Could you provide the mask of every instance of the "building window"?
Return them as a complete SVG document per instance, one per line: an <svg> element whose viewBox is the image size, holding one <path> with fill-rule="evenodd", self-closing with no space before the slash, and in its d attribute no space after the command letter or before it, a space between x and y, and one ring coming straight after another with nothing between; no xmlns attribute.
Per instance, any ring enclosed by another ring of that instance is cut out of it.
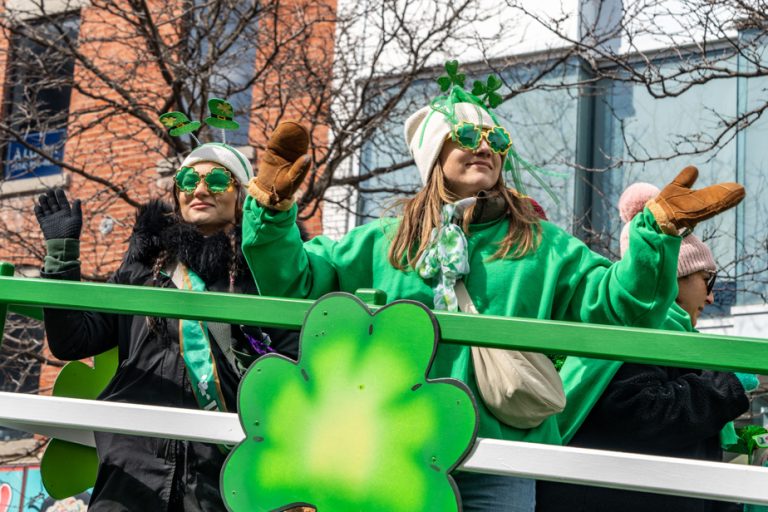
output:
<svg viewBox="0 0 768 512"><path fill-rule="evenodd" d="M55 163L63 159L75 59L64 49L77 39L79 28L79 15L67 15L23 26L11 39L10 63L8 67L6 105L4 121L8 127L4 155L3 180L14 180L43 177L61 173L61 167Z"/></svg>
<svg viewBox="0 0 768 512"><path fill-rule="evenodd" d="M694 189L720 182L738 181L736 143L733 139L720 146L695 153L696 141L705 141L698 145L704 147L706 141L713 140L722 128L720 119L734 117L737 113L737 79L708 81L675 96L655 98L644 85L616 81L604 83L596 105L595 128L595 167L609 170L596 175L592 209L592 222L600 241L599 251L618 257L619 233L622 227L617 205L621 193L630 185L637 182L647 182L663 189L686 165L697 165L701 174ZM729 315L731 306L738 304L736 293L755 277L738 272L737 227L742 210L735 208L697 226L695 232L713 252L718 268L718 278L715 288L715 304L704 309L705 315L718 316ZM664 73L673 76L679 69L676 60L660 60L655 65ZM671 79L667 86L671 91L676 83ZM679 82L684 85L686 77L681 77Z"/></svg>
<svg viewBox="0 0 768 512"><path fill-rule="evenodd" d="M234 118L240 125L239 129L224 132L213 128L209 139L216 141L225 141L232 146L247 146L249 142L250 114L252 105L255 69L257 57L258 25L257 11L251 1L237 0L227 4L228 8L222 10L220 5L200 0L193 0L192 5L190 31L188 37L188 61L191 69L199 70L206 79L202 85L196 81L189 81L192 85L192 97L203 99L203 105L209 99L215 97L226 99L234 107ZM191 110L189 103L183 102L183 109Z"/></svg>

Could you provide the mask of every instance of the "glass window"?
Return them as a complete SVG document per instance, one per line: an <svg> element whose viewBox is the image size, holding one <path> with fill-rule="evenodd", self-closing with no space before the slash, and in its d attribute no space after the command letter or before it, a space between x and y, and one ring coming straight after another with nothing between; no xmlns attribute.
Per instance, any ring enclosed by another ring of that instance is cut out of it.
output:
<svg viewBox="0 0 768 512"><path fill-rule="evenodd" d="M601 240L610 254L618 257L618 240L622 224L618 212L618 199L625 188L636 182L648 182L661 188L670 181L687 165L696 165L701 173L695 187L700 187L723 181L737 181L736 144L734 140L708 150L702 149L713 144L722 127L721 119L736 116L736 80L715 80L694 87L675 97L655 98L644 86L620 82L603 83L604 96L597 100L596 112L595 155L596 167L607 169L597 175L593 205L593 226L602 236ZM737 210L733 209L696 227L696 233L712 250L720 270L716 288L716 308L707 308L707 313L727 313L730 306L735 304L736 274L736 232ZM657 62L661 72L677 73L676 61ZM665 87L674 88L676 83L670 80Z"/></svg>
<svg viewBox="0 0 768 512"><path fill-rule="evenodd" d="M257 20L252 13L253 3L238 1L227 4L228 8L222 11L220 4L195 0L194 21L191 25L189 40L189 47L191 68L203 71L210 69L209 79L204 82L205 90L200 90L200 80L190 80L189 84L192 88L192 98L203 98L203 102L214 97L225 99L231 103L234 109L234 117L241 127L237 130L227 130L224 135L220 130L210 128L213 132L210 140L222 141L225 136L228 144L235 146L247 146L256 56L256 40Z"/></svg>
<svg viewBox="0 0 768 512"><path fill-rule="evenodd" d="M424 105L438 92L438 88L430 81L423 80L413 83L407 93L371 135L363 146L360 163L360 175L376 174L363 182L359 185L360 197L358 215L358 223L365 223L388 214L390 209L394 207L398 199L409 197L421 188L421 179L415 165L405 165L411 158L403 134L404 122L409 116ZM380 107L398 91L389 89L374 97L369 106L372 112ZM393 167L396 170L375 174Z"/></svg>
<svg viewBox="0 0 768 512"><path fill-rule="evenodd" d="M546 87L575 81L577 68L568 63L550 72L536 84L537 88L517 95L501 104L497 110L502 122L509 130L516 148L521 157L544 170L539 175L551 194L528 173L524 171L522 175L525 192L542 204L550 221L570 232L573 225L574 178L573 165L575 158L577 114L577 98L566 88L550 88ZM504 74L505 81L514 88L530 80L532 75L540 72L538 66L527 65L509 69Z"/></svg>
<svg viewBox="0 0 768 512"><path fill-rule="evenodd" d="M765 199L768 188L768 146L765 141L768 130L768 118L764 113L737 136L739 180L746 188L747 194L738 211L740 221L738 234L739 242L737 246L739 255L734 270L738 277L737 304L741 305L762 304L768 303L768 203ZM738 82L738 109L740 115L745 115L765 108L768 77L763 76L751 78L740 78ZM752 58L760 62L763 67L768 66L768 37L744 33L741 38L750 38L754 44L755 54ZM755 65L745 60L739 60L740 71L747 72L755 71Z"/></svg>
<svg viewBox="0 0 768 512"><path fill-rule="evenodd" d="M62 170L53 162L63 160L74 65L74 59L56 48L77 40L79 25L79 16L69 15L54 20L30 25L24 35L16 34L11 40L11 56L8 72L8 84L6 121L16 135L12 134L6 142L3 178L7 180L31 178L59 174ZM33 39L44 39L48 41L44 46Z"/></svg>

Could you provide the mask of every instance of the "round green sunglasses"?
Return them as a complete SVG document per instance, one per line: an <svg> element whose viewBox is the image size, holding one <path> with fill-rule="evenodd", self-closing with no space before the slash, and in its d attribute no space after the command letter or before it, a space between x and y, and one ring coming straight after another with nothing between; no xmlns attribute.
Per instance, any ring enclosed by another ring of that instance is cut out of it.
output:
<svg viewBox="0 0 768 512"><path fill-rule="evenodd" d="M229 170L219 167L215 167L202 177L210 194L218 194L227 191L234 180L233 176ZM185 166L177 171L174 178L177 188L184 193L193 193L197 187L201 180L201 175L192 167Z"/></svg>
<svg viewBox="0 0 768 512"><path fill-rule="evenodd" d="M504 128L500 126L495 126L491 128L485 128L479 125L464 121L462 123L455 125L450 136L452 140L458 144L461 148L474 151L479 147L483 138L487 141L488 145L493 152L504 156L512 146L512 141L509 132Z"/></svg>

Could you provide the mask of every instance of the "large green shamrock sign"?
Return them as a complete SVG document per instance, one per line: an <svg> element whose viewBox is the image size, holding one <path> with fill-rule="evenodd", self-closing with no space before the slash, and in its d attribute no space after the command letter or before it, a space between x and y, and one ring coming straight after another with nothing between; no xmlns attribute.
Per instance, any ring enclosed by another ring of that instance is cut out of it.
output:
<svg viewBox="0 0 768 512"><path fill-rule="evenodd" d="M228 508L233 511L260 511L283 510L302 505L315 507L320 512L368 511L421 512L426 510L459 511L461 507L456 486L449 474L470 450L476 434L477 408L466 385L453 379L430 379L426 378L437 348L437 323L428 308L411 301L397 301L372 314L362 302L349 294L333 293L317 301L307 314L301 335L301 348L298 363L273 353L256 360L243 379L238 394L240 419L247 437L230 454L222 471L221 492Z"/></svg>

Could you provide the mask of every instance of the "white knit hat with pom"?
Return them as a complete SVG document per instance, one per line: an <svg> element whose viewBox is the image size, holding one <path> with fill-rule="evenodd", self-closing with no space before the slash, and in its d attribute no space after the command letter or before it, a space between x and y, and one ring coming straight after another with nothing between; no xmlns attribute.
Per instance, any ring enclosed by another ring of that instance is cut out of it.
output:
<svg viewBox="0 0 768 512"><path fill-rule="evenodd" d="M632 219L643 210L646 203L658 195L661 190L649 183L638 182L630 186L622 193L618 205L621 219L624 223L620 236L620 251L622 258L629 246L629 226ZM678 262L678 269L677 273L678 279L702 270L716 272L716 265L711 251L696 235L690 234L683 239L681 244Z"/></svg>

